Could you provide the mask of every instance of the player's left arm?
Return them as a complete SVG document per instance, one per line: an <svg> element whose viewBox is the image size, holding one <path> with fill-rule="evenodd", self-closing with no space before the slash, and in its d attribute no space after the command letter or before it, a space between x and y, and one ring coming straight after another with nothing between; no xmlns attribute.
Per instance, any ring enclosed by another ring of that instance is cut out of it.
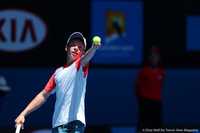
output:
<svg viewBox="0 0 200 133"><path fill-rule="evenodd" d="M82 56L81 61L82 66L85 67L92 58L94 55L96 51L101 45L101 43L93 43L91 48Z"/></svg>

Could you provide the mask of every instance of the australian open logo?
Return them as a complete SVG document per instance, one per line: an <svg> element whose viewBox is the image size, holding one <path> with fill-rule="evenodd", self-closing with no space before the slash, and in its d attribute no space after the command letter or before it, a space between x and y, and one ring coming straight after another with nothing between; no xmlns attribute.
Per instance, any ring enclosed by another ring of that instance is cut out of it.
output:
<svg viewBox="0 0 200 133"><path fill-rule="evenodd" d="M24 10L14 9L6 9L4 10L0 10L0 50L8 52L21 52L32 49L38 46L44 41L47 34L47 27L44 21L38 16L30 12Z"/></svg>

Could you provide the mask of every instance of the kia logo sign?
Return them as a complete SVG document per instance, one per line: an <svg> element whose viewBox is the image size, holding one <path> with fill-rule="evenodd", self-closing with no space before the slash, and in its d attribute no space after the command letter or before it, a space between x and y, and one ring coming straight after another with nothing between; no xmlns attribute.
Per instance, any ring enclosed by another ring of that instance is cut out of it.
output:
<svg viewBox="0 0 200 133"><path fill-rule="evenodd" d="M45 38L47 34L47 28L44 21L33 13L24 10L12 9L8 9L4 10L0 10L0 50L6 51L9 52L20 52L32 49L41 44L41 43Z"/></svg>

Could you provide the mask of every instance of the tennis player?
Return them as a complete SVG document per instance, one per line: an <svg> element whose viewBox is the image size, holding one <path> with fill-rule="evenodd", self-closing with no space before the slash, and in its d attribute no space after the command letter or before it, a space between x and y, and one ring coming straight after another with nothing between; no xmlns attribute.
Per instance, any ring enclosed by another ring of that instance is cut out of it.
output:
<svg viewBox="0 0 200 133"><path fill-rule="evenodd" d="M50 95L56 92L56 101L55 106L52 123L52 133L84 133L85 127L85 104L84 104L86 88L86 82L88 71L89 62L94 55L96 50L101 46L101 43L93 43L92 47L85 53L86 47L86 40L83 35L79 32L74 32L68 39L65 48L66 53L67 51L67 61L65 65L57 69L50 79L45 87L29 104L21 113L15 120L15 128L19 123L24 129L25 116L40 107L47 99Z"/></svg>

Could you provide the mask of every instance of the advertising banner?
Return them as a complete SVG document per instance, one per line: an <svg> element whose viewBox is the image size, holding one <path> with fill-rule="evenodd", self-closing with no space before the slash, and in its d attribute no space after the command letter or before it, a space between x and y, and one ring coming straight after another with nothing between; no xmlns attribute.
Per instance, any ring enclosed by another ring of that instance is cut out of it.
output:
<svg viewBox="0 0 200 133"><path fill-rule="evenodd" d="M102 47L97 51L95 56L93 59L93 64L100 64L98 65L107 64L117 64L121 65L126 64L132 64L137 65L141 64L142 60L143 37L143 13L142 9L143 5L141 1L134 2L126 1L128 2L116 1L93 1L91 6L92 12L92 16L91 14L92 20L92 25L91 29L92 31L92 36L100 36L102 41Z"/></svg>

